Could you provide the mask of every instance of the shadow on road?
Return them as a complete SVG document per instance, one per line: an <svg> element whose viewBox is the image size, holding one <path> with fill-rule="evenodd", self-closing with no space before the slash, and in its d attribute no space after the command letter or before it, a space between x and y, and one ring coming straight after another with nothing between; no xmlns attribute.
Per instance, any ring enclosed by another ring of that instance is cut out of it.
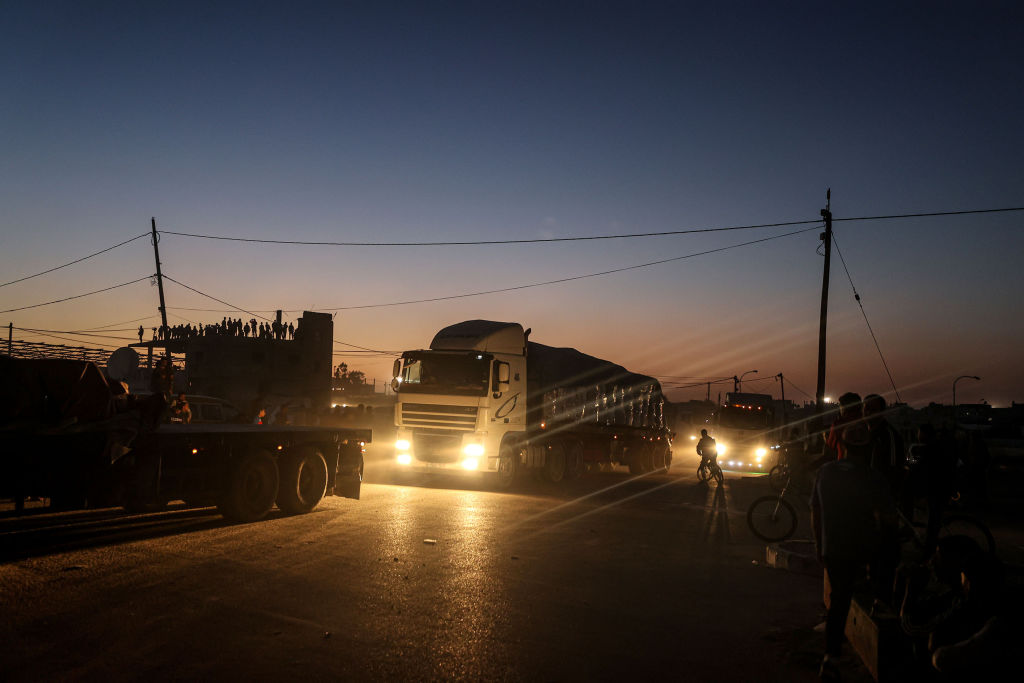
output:
<svg viewBox="0 0 1024 683"><path fill-rule="evenodd" d="M232 523L223 519L214 508L188 508L171 506L168 510L147 514L131 514L118 509L101 509L62 513L37 514L0 519L0 563L54 554L71 550L100 547L194 532L226 526Z"/></svg>

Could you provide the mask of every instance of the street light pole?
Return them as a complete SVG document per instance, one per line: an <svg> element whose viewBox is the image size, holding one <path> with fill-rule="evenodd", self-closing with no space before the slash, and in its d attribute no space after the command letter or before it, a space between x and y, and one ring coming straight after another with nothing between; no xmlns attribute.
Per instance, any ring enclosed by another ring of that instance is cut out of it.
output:
<svg viewBox="0 0 1024 683"><path fill-rule="evenodd" d="M738 381L738 386L737 391L740 391L742 387L742 380L745 375L750 374L755 374L759 371L755 370L745 372L739 376Z"/></svg>
<svg viewBox="0 0 1024 683"><path fill-rule="evenodd" d="M978 380L982 379L978 376L966 375L961 375L956 378L953 382L952 389L952 405L955 410L956 404L956 385L959 380L966 378Z"/></svg>

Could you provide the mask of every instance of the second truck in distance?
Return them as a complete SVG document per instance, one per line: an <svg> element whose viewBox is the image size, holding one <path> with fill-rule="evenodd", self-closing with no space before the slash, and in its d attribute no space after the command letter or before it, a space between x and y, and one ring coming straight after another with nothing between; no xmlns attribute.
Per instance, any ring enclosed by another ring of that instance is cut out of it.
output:
<svg viewBox="0 0 1024 683"><path fill-rule="evenodd" d="M529 341L530 332L517 323L471 320L446 327L436 334L428 349L404 352L395 364L396 420L395 460L397 468L422 472L487 472L501 488L510 486L518 474L529 469L554 482L580 475L588 469L625 465L634 475L668 468L672 460L671 435L665 424L664 400L659 383L651 377L630 372L621 366L568 348L557 348Z"/></svg>

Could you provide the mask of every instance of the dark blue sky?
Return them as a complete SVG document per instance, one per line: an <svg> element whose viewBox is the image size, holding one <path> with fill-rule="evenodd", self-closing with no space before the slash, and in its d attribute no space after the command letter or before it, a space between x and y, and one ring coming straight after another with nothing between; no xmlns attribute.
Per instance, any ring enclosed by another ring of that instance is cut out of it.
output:
<svg viewBox="0 0 1024 683"><path fill-rule="evenodd" d="M151 216L166 230L279 239L378 241L499 239L643 232L815 219L831 185L835 217L1024 205L1022 11L1017 3L871 3L871 7L790 3L139 3L13 2L0 6L0 203L0 281L15 279L108 246L146 230ZM813 393L821 264L812 233L606 277L447 302L340 312L337 338L386 351L426 345L435 329L464 318L514 319L532 327L537 341L574 346L655 375L728 376L757 367L761 376L782 372ZM837 237L902 395L913 402L948 401L952 377L966 373L984 376L963 398L1003 403L1024 397L1024 362L1020 361L1021 213L890 222L836 223ZM250 309L356 306L511 287L679 256L785 232L779 229L708 235L527 246L438 249L265 247L165 236L162 253L166 273L202 291ZM887 380L838 261L834 261L828 393L887 390ZM148 246L141 241L69 269L0 289L0 311L108 286L152 272ZM155 293L142 284L70 303L8 314L17 325L50 329L84 329L155 313ZM225 308L180 288L168 287L168 307ZM349 359L382 380L389 359ZM219 319L224 312L176 311L185 320Z"/></svg>

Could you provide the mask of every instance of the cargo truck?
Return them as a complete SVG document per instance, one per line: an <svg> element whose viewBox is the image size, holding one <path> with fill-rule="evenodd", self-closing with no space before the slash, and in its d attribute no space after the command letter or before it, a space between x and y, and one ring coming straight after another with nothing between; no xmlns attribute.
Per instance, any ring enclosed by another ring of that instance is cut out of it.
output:
<svg viewBox="0 0 1024 683"><path fill-rule="evenodd" d="M255 521L265 516L275 504L286 514L312 511L326 495L359 498L363 469L363 445L371 439L370 430L338 428L244 424L167 424L165 398L159 394L143 396L119 392L93 363L69 360L0 358L0 497L14 499L17 507L27 497L49 498L54 509L121 506L133 511L156 510L177 499L192 505L216 505L224 516L235 521Z"/></svg>
<svg viewBox="0 0 1024 683"><path fill-rule="evenodd" d="M472 320L445 327L435 335L428 349L405 351L394 365L396 443L394 457L397 471L484 473L500 488L508 488L522 472L532 471L553 482L576 477L587 470L625 465L635 475L669 468L671 461L671 433L665 426L663 392L654 378L630 372L621 366L568 348L556 348L528 340L531 331L518 323Z"/></svg>

